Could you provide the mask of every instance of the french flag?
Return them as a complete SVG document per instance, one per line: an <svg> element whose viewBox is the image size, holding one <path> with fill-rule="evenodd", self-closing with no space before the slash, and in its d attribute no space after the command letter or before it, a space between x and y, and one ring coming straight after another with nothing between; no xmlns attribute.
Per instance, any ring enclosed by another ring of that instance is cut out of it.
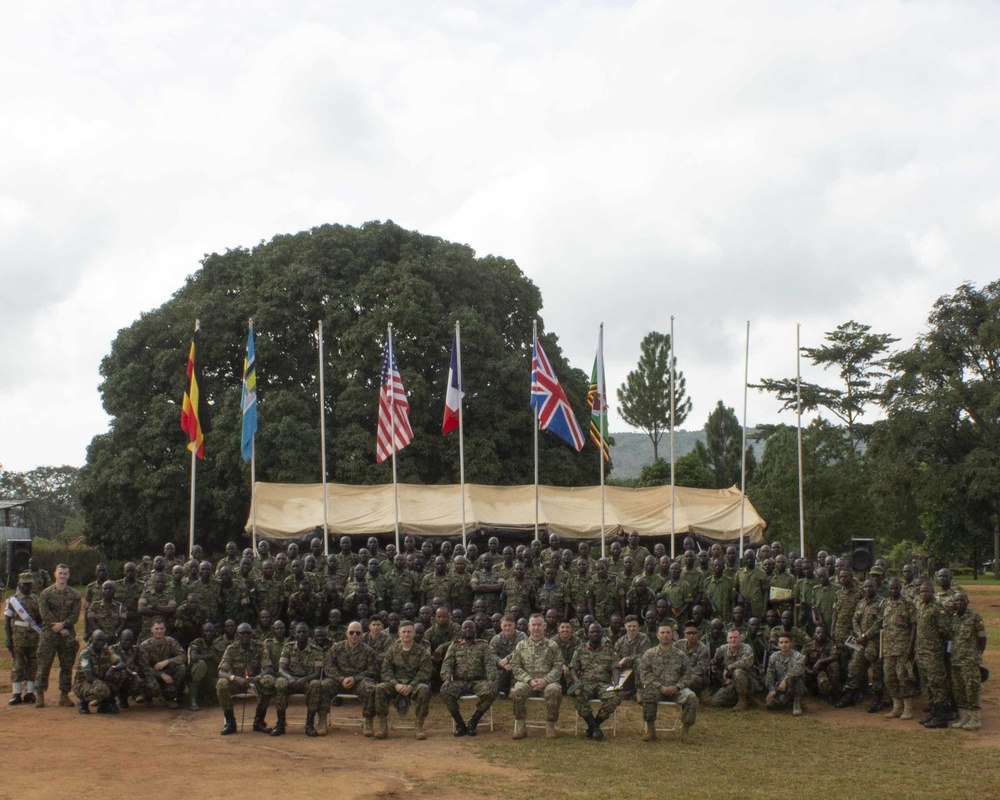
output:
<svg viewBox="0 0 1000 800"><path fill-rule="evenodd" d="M464 384L460 371L458 355L457 333L453 338L448 376L444 413L442 425L442 434L446 434L458 428L460 423L460 408L464 392Z"/></svg>

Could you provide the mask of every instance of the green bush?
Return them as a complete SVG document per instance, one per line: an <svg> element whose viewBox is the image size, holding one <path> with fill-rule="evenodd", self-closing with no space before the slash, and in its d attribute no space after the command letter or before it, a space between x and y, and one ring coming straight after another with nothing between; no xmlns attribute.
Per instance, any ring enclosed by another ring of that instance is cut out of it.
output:
<svg viewBox="0 0 1000 800"><path fill-rule="evenodd" d="M32 554L38 558L40 566L52 574L58 564L66 564L70 570L70 581L74 584L85 584L93 580L97 564L103 562L107 564L110 578L122 577L122 561L108 561L97 549L84 546L69 546L65 543L36 538L32 542Z"/></svg>

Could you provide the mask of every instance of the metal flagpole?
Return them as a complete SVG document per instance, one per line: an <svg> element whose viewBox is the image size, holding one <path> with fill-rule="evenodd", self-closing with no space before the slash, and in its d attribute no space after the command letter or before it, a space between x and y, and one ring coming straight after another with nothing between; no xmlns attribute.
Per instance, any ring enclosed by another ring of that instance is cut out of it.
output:
<svg viewBox="0 0 1000 800"><path fill-rule="evenodd" d="M670 316L670 427L671 491L671 560L675 560L676 518L675 512L676 504L675 479L674 423L675 419L675 380L674 357L674 316Z"/></svg>
<svg viewBox="0 0 1000 800"><path fill-rule="evenodd" d="M742 450L741 463L741 499L740 522L740 559L744 548L745 526L746 482L746 441L747 417L748 371L749 343L750 321L746 322L746 331L744 377L743 408Z"/></svg>
<svg viewBox="0 0 1000 800"><path fill-rule="evenodd" d="M388 375L390 383L389 401L391 437L394 518L395 540L396 553L400 553L399 509L398 502L398 488L396 454L397 447L395 414L394 407L394 386L393 367L394 355L392 343L392 325L391 321L388 325L388 340L389 354Z"/></svg>
<svg viewBox="0 0 1000 800"><path fill-rule="evenodd" d="M460 470L461 509L462 531L462 540L463 548L467 547L466 519L465 514L465 485L464 462L464 422L463 418L464 394L464 387L462 375L461 356L460 322L456 320L455 337L457 376L459 391L459 436Z"/></svg>
<svg viewBox="0 0 1000 800"><path fill-rule="evenodd" d="M255 459L255 436L251 441L251 511L252 533L252 548L255 556L259 555L258 550L256 520L256 514L257 506L256 502Z"/></svg>
<svg viewBox="0 0 1000 800"><path fill-rule="evenodd" d="M327 474L325 436L325 401L323 323L321 319L318 326L319 389L320 426L321 442L321 472L323 508L324 555L329 556L328 510L327 505Z"/></svg>
<svg viewBox="0 0 1000 800"><path fill-rule="evenodd" d="M539 417L537 405L532 404L534 423L533 445L534 455L534 479L535 513L534 540L539 540L539 463L538 440ZM537 360L537 318L533 322L533 346L534 354Z"/></svg>
<svg viewBox="0 0 1000 800"><path fill-rule="evenodd" d="M796 359L797 375L796 380L797 402L797 428L798 450L798 474L799 508L800 557L806 558L805 543L804 510L803 463L803 453L801 415L802 406L801 395L801 373L800 324L796 324Z"/></svg>
<svg viewBox="0 0 1000 800"><path fill-rule="evenodd" d="M598 361L596 373L597 387L597 400L600 405L600 415L598 420L599 434L599 449L601 504L601 557L606 559L605 506L605 495L604 422L606 411L606 399L604 389L603 342L603 321L599 329Z"/></svg>

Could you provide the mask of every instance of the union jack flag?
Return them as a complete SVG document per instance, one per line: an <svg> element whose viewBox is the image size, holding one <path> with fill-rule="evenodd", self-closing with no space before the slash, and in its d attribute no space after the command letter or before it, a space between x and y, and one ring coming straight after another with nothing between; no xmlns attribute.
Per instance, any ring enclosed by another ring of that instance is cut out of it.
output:
<svg viewBox="0 0 1000 800"><path fill-rule="evenodd" d="M394 453L408 445L413 438L413 432L409 420L409 407L398 366L392 350L392 332L390 327L383 354L382 371L379 399L376 456L377 463L382 463Z"/></svg>
<svg viewBox="0 0 1000 800"><path fill-rule="evenodd" d="M538 419L539 429L553 432L578 451L582 450L585 441L583 432L570 406L550 363L536 338L533 343L532 360L531 405Z"/></svg>

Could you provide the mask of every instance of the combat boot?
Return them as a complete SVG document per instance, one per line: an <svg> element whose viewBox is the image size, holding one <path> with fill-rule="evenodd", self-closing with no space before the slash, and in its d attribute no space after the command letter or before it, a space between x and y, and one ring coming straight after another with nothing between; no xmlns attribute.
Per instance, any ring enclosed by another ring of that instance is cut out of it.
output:
<svg viewBox="0 0 1000 800"><path fill-rule="evenodd" d="M318 711L316 717L316 731L319 736L326 736L328 733L328 712L324 711Z"/></svg>
<svg viewBox="0 0 1000 800"><path fill-rule="evenodd" d="M585 738L590 739L594 738L594 730L596 726L596 721L591 713L588 712L583 718L586 723L587 727L585 734Z"/></svg>
<svg viewBox="0 0 1000 800"><path fill-rule="evenodd" d="M373 737L373 728L372 719L364 716L363 721L363 735L366 737Z"/></svg>
<svg viewBox="0 0 1000 800"><path fill-rule="evenodd" d="M35 705L36 708L45 708L45 690L37 690L37 701Z"/></svg>
<svg viewBox="0 0 1000 800"><path fill-rule="evenodd" d="M792 716L802 716L802 710L801 701L799 697L794 697L793 702Z"/></svg>
<svg viewBox="0 0 1000 800"><path fill-rule="evenodd" d="M515 719L514 722L513 739L524 739L526 736L526 729L524 720Z"/></svg>
<svg viewBox="0 0 1000 800"><path fill-rule="evenodd" d="M286 730L286 710L277 710L277 720L270 732L270 736L281 736L285 734ZM309 712L309 723L311 723L311 719L313 712Z"/></svg>
<svg viewBox="0 0 1000 800"><path fill-rule="evenodd" d="M117 714L118 710L117 707L112 700L104 700L97 706L97 714Z"/></svg>
<svg viewBox="0 0 1000 800"><path fill-rule="evenodd" d="M386 739L388 734L388 725L386 716L379 716L376 718L375 725L374 738L379 739Z"/></svg>
<svg viewBox="0 0 1000 800"><path fill-rule="evenodd" d="M907 697L902 699L903 707L902 713L899 718L902 720L910 720L913 718L912 705L912 698Z"/></svg>
<svg viewBox="0 0 1000 800"><path fill-rule="evenodd" d="M456 711L451 713L454 723L454 728L453 737L462 737L468 735L468 727L459 712Z"/></svg>
<svg viewBox="0 0 1000 800"><path fill-rule="evenodd" d="M74 705L73 701L69 698L69 693L64 691L60 691L59 707L63 707L72 708Z"/></svg>
<svg viewBox="0 0 1000 800"><path fill-rule="evenodd" d="M79 699L77 703L78 711L80 715L86 715L90 713L89 706L86 700Z"/></svg>
<svg viewBox="0 0 1000 800"><path fill-rule="evenodd" d="M225 710L224 715L225 723L219 734L225 736L235 734L237 733L237 728L235 718L235 714L233 710Z"/></svg>
<svg viewBox="0 0 1000 800"><path fill-rule="evenodd" d="M427 737L424 727L425 718L416 718L415 723L414 738L418 740L425 740Z"/></svg>
<svg viewBox="0 0 1000 800"><path fill-rule="evenodd" d="M18 705L23 703L24 701L21 694L17 693L12 695L11 699L8 701L8 705L13 706Z"/></svg>
<svg viewBox="0 0 1000 800"><path fill-rule="evenodd" d="M122 691L119 695L119 704L122 709L129 709L129 701L127 691Z"/></svg>
<svg viewBox="0 0 1000 800"><path fill-rule="evenodd" d="M34 704L36 701L36 697L34 693L29 691L24 696L22 701L26 704Z"/></svg>
<svg viewBox="0 0 1000 800"><path fill-rule="evenodd" d="M255 732L260 732L269 735L272 733L273 729L267 725L265 720L266 708L258 705L253 722L252 729Z"/></svg>
<svg viewBox="0 0 1000 800"><path fill-rule="evenodd" d="M547 722L546 727L545 738L549 740L557 738L557 734L555 724L554 722Z"/></svg>
<svg viewBox="0 0 1000 800"><path fill-rule="evenodd" d="M655 722L645 722L644 720L643 726L642 741L647 742L652 742L656 740Z"/></svg>
<svg viewBox="0 0 1000 800"><path fill-rule="evenodd" d="M892 703L893 703L891 712L885 715L884 714L884 719L893 719L900 718L903 712L902 707L902 703L898 698L893 698Z"/></svg>
<svg viewBox="0 0 1000 800"><path fill-rule="evenodd" d="M736 704L732 710L738 712L748 711L749 709L748 701L746 695L739 695L738 700Z"/></svg>
<svg viewBox="0 0 1000 800"><path fill-rule="evenodd" d="M870 704L866 709L868 713L876 713L882 710L883 706L883 702L882 698L880 694L876 694L873 698Z"/></svg>
<svg viewBox="0 0 1000 800"><path fill-rule="evenodd" d="M307 711L307 716L305 726L305 733L308 737L313 738L317 737L319 735L314 725L316 713L317 712ZM283 718L281 722L284 722Z"/></svg>
<svg viewBox="0 0 1000 800"><path fill-rule="evenodd" d="M476 711L470 719L466 726L467 731L467 735L475 737L477 734L477 726L482 717L482 712Z"/></svg>
<svg viewBox="0 0 1000 800"><path fill-rule="evenodd" d="M981 710L976 709L968 711L968 718L963 728L964 729L970 731L977 731L981 729L981 718L980 720Z"/></svg>
<svg viewBox="0 0 1000 800"><path fill-rule="evenodd" d="M950 723L949 727L954 729L963 728L969 720L969 714L967 710L963 709L959 709L959 717L955 722Z"/></svg>
<svg viewBox="0 0 1000 800"><path fill-rule="evenodd" d="M190 711L198 711L200 708L197 702L197 697L200 689L201 681L197 682L193 681L189 684L187 696L187 709Z"/></svg>
<svg viewBox="0 0 1000 800"><path fill-rule="evenodd" d="M924 727L930 729L944 729L948 727L948 709L943 705L936 705L929 720L924 723Z"/></svg>

